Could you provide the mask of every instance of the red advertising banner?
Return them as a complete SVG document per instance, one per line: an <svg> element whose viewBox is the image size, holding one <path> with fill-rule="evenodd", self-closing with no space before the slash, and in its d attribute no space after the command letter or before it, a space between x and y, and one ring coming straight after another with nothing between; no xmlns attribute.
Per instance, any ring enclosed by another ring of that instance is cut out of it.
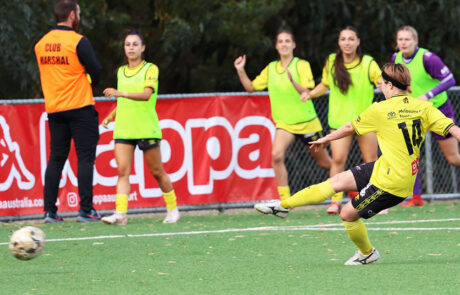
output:
<svg viewBox="0 0 460 295"><path fill-rule="evenodd" d="M188 205L251 201L272 199L277 196L276 182L271 164L271 149L275 128L271 118L268 96L236 96L191 97L167 99L160 99L157 104L157 110L163 135L161 150L164 167L173 182L179 205ZM43 104L0 105L0 216L9 216L39 214L43 213L43 180L49 154L49 132ZM112 135L114 123L112 122L107 129L100 125L100 137L97 149L94 176L94 205L97 210L114 209L117 175ZM130 176L131 190L129 208L139 208L165 206L159 186L148 170L140 150L136 148L132 172ZM64 167L61 179L58 203L59 212L74 211L79 210L79 202L77 182L77 157L72 143L69 159ZM115 106L115 101L96 102L100 122Z"/></svg>

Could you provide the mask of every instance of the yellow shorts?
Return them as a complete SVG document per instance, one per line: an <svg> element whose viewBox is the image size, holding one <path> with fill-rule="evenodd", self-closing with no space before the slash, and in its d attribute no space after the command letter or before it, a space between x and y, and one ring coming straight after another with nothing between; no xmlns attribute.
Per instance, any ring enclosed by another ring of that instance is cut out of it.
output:
<svg viewBox="0 0 460 295"><path fill-rule="evenodd" d="M307 134L311 134L315 133L320 132L323 130L320 120L316 117L310 121L296 124L288 124L282 123L280 122L276 123L276 128L282 129L287 131L293 134L300 134L302 135Z"/></svg>

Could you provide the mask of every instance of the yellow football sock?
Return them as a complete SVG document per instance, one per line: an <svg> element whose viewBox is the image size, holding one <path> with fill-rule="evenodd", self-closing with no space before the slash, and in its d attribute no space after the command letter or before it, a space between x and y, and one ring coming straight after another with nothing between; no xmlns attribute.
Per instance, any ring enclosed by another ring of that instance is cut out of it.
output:
<svg viewBox="0 0 460 295"><path fill-rule="evenodd" d="M163 197L166 204L167 209L170 210L175 209L177 206L175 191L173 190L169 191L171 192L163 192Z"/></svg>
<svg viewBox="0 0 460 295"><path fill-rule="evenodd" d="M128 202L129 196L126 194L116 194L116 211L122 213L127 213L128 206Z"/></svg>
<svg viewBox="0 0 460 295"><path fill-rule="evenodd" d="M363 254L367 254L371 253L372 249L373 248L371 244L368 236L366 227L361 219L359 219L353 222L342 221L344 225L349 237L358 248Z"/></svg>
<svg viewBox="0 0 460 295"><path fill-rule="evenodd" d="M334 194L331 199L334 203L335 202L341 203L342 201L343 196L343 192L339 192L335 194Z"/></svg>
<svg viewBox="0 0 460 295"><path fill-rule="evenodd" d="M291 195L290 196L290 191L289 186L278 186L278 190L279 194L281 200L284 200L290 197Z"/></svg>
<svg viewBox="0 0 460 295"><path fill-rule="evenodd" d="M291 209L299 206L320 203L330 198L336 193L332 187L330 183L329 179L321 183L310 186L298 192L291 197L285 200L281 201L281 205L282 207Z"/></svg>

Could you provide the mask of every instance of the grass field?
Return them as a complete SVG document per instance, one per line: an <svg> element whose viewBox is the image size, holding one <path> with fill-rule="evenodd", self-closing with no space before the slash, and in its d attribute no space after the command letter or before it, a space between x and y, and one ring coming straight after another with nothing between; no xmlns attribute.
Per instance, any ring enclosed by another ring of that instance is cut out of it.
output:
<svg viewBox="0 0 460 295"><path fill-rule="evenodd" d="M178 224L161 224L162 216L131 217L127 226L110 226L100 223L80 224L71 219L57 225L34 222L2 224L0 228L0 246L3 250L0 259L0 294L372 294L460 294L460 202L442 202L419 208L393 208L388 215L379 215L366 222L371 240L383 257L377 263L364 266L343 266L344 262L353 255L356 247L349 241L338 216L326 216L324 208L293 211L286 220L251 212L224 214L184 215ZM6 248L11 232L25 225L39 226L47 234L47 244L41 256L31 261L21 261L14 258Z"/></svg>

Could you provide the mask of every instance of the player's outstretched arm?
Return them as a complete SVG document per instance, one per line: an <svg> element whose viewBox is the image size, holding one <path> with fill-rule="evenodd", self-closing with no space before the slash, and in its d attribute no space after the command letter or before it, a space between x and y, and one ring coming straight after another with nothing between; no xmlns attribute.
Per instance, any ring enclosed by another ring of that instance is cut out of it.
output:
<svg viewBox="0 0 460 295"><path fill-rule="evenodd" d="M351 122L344 125L334 132L329 134L326 136L315 141L309 142L310 146L310 149L312 149L315 151L319 151L319 150L323 145L328 143L331 141L345 137L354 134L355 132Z"/></svg>

